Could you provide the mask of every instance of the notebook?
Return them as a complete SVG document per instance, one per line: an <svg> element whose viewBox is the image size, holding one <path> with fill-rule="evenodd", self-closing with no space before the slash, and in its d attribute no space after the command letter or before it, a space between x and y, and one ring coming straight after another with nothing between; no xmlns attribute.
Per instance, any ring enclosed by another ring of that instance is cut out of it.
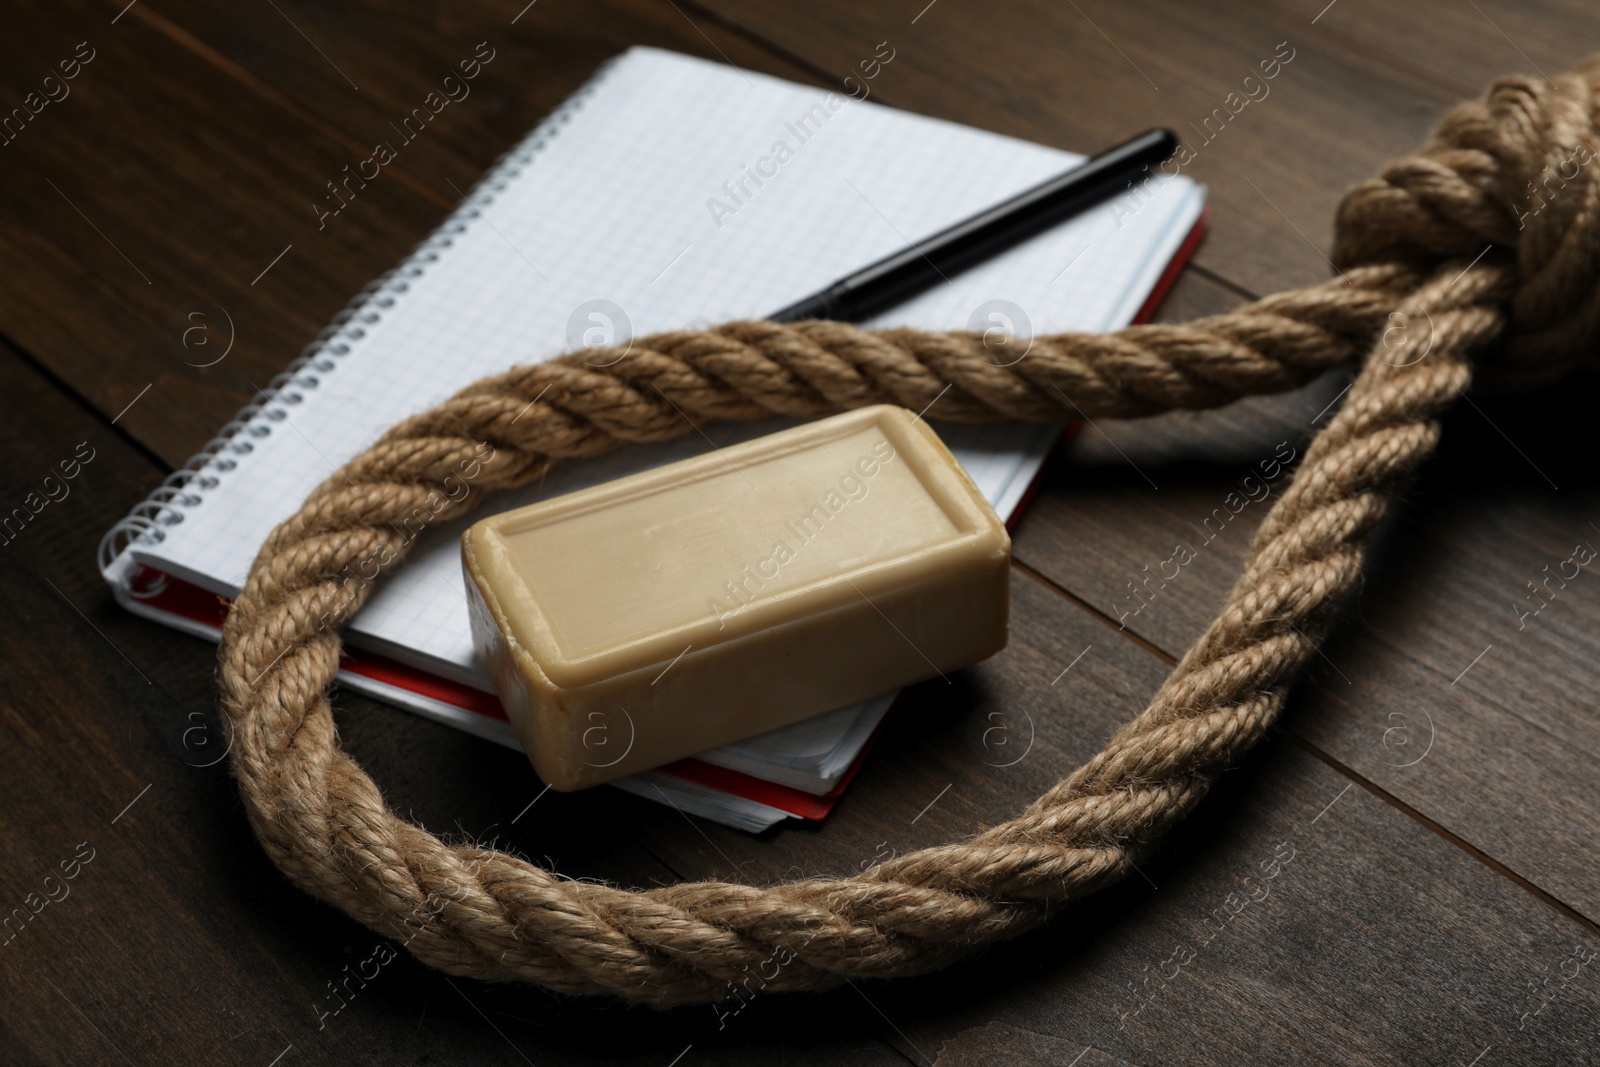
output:
<svg viewBox="0 0 1600 1067"><path fill-rule="evenodd" d="M266 532L295 511L309 491L399 419L432 407L465 385L512 365L666 329L760 316L1068 167L1080 156L650 47L621 54L494 166L442 225L396 269L370 285L202 451L105 536L100 568L126 608L212 639ZM1026 243L881 316L880 324L1041 332L1114 329L1136 320L1199 239L1204 206L1203 188L1181 178L1140 189ZM512 747L518 742L472 649L458 540L470 519L426 530L406 563L384 583L350 625L341 684ZM649 799L754 831L788 817L822 818L860 764L893 699L888 695L614 784ZM1006 425L977 429L940 425L938 430L1003 519L1015 516L1062 426ZM560 466L540 484L495 499L493 508L515 507L779 429L788 422L712 426L672 442Z"/></svg>

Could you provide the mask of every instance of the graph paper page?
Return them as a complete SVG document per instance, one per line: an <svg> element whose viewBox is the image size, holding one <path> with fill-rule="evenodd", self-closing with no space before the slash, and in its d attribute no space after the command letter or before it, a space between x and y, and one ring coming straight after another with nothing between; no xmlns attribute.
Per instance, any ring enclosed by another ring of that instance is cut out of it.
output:
<svg viewBox="0 0 1600 1067"><path fill-rule="evenodd" d="M226 448L206 473L217 480L158 543L134 543L136 558L227 596L236 593L266 532L297 509L307 493L401 418L430 408L467 384L512 365L546 359L593 341L764 315L861 266L1065 169L1082 157L1013 139L666 52L636 47L614 61L570 104L485 179L440 229L450 239L393 288L330 340L322 354L333 366L254 417L248 453ZM1055 229L886 314L878 323L963 329L995 299L1020 307L1033 332L1114 329L1131 320L1199 214L1203 193L1183 179L1168 182L1137 212L1102 208ZM474 661L458 552L463 522L427 528L407 562L383 583L350 628L356 643L488 691L489 681ZM942 435L1002 517L1013 512L1060 428L1016 425L977 429L939 426ZM509 508L703 452L712 444L693 431L677 441L559 467L541 484L496 499L494 507ZM774 421L709 429L719 447L788 425ZM811 756L830 747L826 738L809 737Z"/></svg>

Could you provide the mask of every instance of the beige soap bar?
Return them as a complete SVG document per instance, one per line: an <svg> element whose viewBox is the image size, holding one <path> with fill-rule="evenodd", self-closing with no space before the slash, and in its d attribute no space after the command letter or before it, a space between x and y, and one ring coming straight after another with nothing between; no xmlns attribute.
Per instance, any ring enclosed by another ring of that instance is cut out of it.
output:
<svg viewBox="0 0 1600 1067"><path fill-rule="evenodd" d="M748 737L979 661L1004 647L1008 633L1010 538L997 516L926 422L897 406L861 409L479 521L462 538L475 646L540 777L557 791L583 788Z"/></svg>

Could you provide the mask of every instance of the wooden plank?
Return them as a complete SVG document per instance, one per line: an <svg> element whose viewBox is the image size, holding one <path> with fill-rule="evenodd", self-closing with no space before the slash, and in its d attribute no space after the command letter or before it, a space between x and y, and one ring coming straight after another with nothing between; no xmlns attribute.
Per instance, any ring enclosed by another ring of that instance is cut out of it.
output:
<svg viewBox="0 0 1600 1067"><path fill-rule="evenodd" d="M460 199L458 192L627 42L655 42L793 74L794 70L713 26L708 37L669 7L617 2L601 23L568 6L553 16L531 12L515 28L485 6L449 35L375 5L328 32L359 43L365 93L355 94L294 28L268 5L249 20L214 15L224 47L255 42L237 62L144 2L111 26L106 6L73 0L26 20L0 43L0 99L20 102L86 38L85 56L61 101L47 104L3 146L13 178L0 223L0 328L106 413L125 427L172 466L179 465L295 356L361 287L395 265ZM337 201L329 189L442 78L488 38L503 44L459 103L451 104L372 181L342 187L355 197L338 215L323 216ZM325 115L295 98L330 99L329 77L353 99ZM270 84L245 65L257 61ZM309 16L285 5L296 23Z"/></svg>
<svg viewBox="0 0 1600 1067"><path fill-rule="evenodd" d="M560 0L510 4L473 0L447 7L416 0L398 5L370 0L335 7L298 0L279 0L276 10L226 11L195 0L162 0L135 10L193 37L296 109L365 148L397 138L393 128L431 93L446 101L424 136L406 144L396 163L451 205L501 152L521 139L543 115L555 108L604 61L633 46L650 45L789 77L807 78L806 72L684 6L623 0L588 3ZM465 67L478 75L464 84L461 64L474 58L482 43L493 60Z"/></svg>
<svg viewBox="0 0 1600 1067"><path fill-rule="evenodd" d="M1327 651L1330 664L1306 694L1297 729L1320 747L1593 920L1600 917L1600 886L1572 858L1592 854L1600 844L1600 790L1593 769L1600 754L1600 727L1590 710L1600 701L1600 688L1590 667L1600 656L1600 598L1590 566L1578 564L1600 546L1593 520L1600 511L1600 483L1561 427L1584 425L1592 417L1584 390L1560 389L1529 397L1485 398L1447 418L1442 454L1413 494L1365 587L1352 624Z"/></svg>
<svg viewBox="0 0 1600 1067"><path fill-rule="evenodd" d="M1600 727L1583 711L1597 701L1596 681L1580 666L1599 655L1600 602L1586 591L1585 568L1568 561L1579 542L1600 548L1600 535L1588 525L1597 501L1595 478L1554 427L1581 425L1588 417L1585 393L1567 388L1525 397L1479 398L1446 417L1441 453L1381 532L1373 568L1333 642L1309 671L1287 726L1406 804L1592 919L1600 917L1600 889L1570 863L1600 846L1600 800L1590 768L1600 747ZM1283 442L1302 452L1314 421L1347 380L1336 374L1299 393L1203 414L1183 414L1136 422L1105 421L1085 433L1016 531L1016 556L1094 609L1175 657L1206 627L1235 578L1276 484L1261 475ZM1556 570L1577 575L1564 590L1560 577L1530 593ZM1181 544L1194 558L1181 568L1171 562ZM1235 512L1227 494L1250 501Z"/></svg>
<svg viewBox="0 0 1600 1067"><path fill-rule="evenodd" d="M1233 580L1264 503L1252 501L1246 514L1234 516L1223 502L1266 462L1272 470L1280 442L1298 451L1348 379L1333 376L1294 396L1250 402L1222 412L1090 427L1075 448L1076 466L1060 472L1022 525L1016 542L1019 557L1095 608L1176 656L1198 635ZM1425 636L1410 633L1385 664L1366 656L1350 664L1335 655L1312 670L1329 688L1345 689L1341 672L1389 695L1385 700L1363 693L1365 713L1357 716L1343 696L1318 697L1316 706L1346 710L1293 719L1296 727L1377 781L1393 787L1398 797L1591 916L1595 914L1594 892L1574 878L1565 857L1595 846L1593 821L1569 816L1573 802L1589 800L1583 759L1597 744L1590 724L1561 715L1555 733L1543 723L1550 705L1592 703L1591 690L1558 672L1559 684L1537 689L1526 712L1539 724L1506 730L1506 708L1483 708L1470 715L1461 740L1462 764L1453 775L1438 765L1430 789L1396 776L1391 754L1375 739L1421 697L1411 690L1448 674L1451 678L1493 640L1429 650L1438 657L1421 677L1406 676ZM1576 39L1558 28L1572 23L1572 9L1545 4L1543 23L1501 5L1482 5L1480 11L1440 11L1435 44L1395 66L1438 87L1417 99L1425 110L1501 71L1532 66L1552 72L1575 60ZM916 38L905 50L912 63L888 69L879 84L882 97L970 122L1007 118L1019 134L1049 140L1042 129L997 108L995 79L949 77L986 49L967 49L965 40L947 33ZM1284 93L1284 119L1357 156L1370 150L1400 124L1415 138L1432 118L1412 106L1396 109L1379 124L1382 81L1355 78L1350 67L1322 107L1356 109L1329 128L1318 111ZM1511 608L1505 591L1524 594L1526 582L1569 556L1570 545L1556 553L1554 542L1583 528L1567 510L1554 521L1520 514L1515 521L1539 546L1513 548L1511 559L1487 530L1471 551L1452 542L1451 558L1482 557L1505 604L1488 595L1458 604L1468 619ZM1259 289L1309 278L1326 267L1303 241L1278 250L1301 265L1292 271L1275 255L1256 256L1261 233L1236 229L1240 219L1219 195L1227 183L1218 178L1215 230L1200 260ZM728 6L718 9L807 53L821 67L837 66L853 41L892 33L869 14L830 8L823 28L809 30L804 41L786 39L777 20L761 11ZM1189 63L1215 66L1210 48L1251 38L1233 33L1226 4L1204 28L1182 18L1151 20L1138 46L1181 76ZM1327 43L1307 44L1306 57L1364 52L1388 62L1385 51L1405 35L1371 4L1336 8L1326 21L1338 30ZM1211 161L1236 163L1241 171L1286 155L1316 174L1328 172L1319 156L1267 149L1280 131L1271 128L1255 141L1242 137ZM1136 87L1139 79L1125 70L1120 78L1090 66L1058 65L1048 77ZM1152 578L1179 541L1202 548L1175 582ZM1481 684L1516 692L1531 660L1520 654L1499 677L1491 668ZM1115 111L1131 93L1112 94L1107 109L1091 109L1090 121L1108 114L1125 128L1138 122ZM1220 288L1213 296L1165 319L1219 309L1232 302ZM1290 10L1279 6L1262 25L1270 38L1289 31ZM1521 778L1499 773L1491 752L1516 752ZM972 33L1001 35L1020 14L1006 11ZM1517 850L1513 843L1530 819L1544 848ZM1433 25L1433 8L1412 8L1403 17L1407 26ZM915 62L924 47L939 58L939 77ZM1552 778L1563 784L1524 795L1527 781ZM1376 139L1354 136L1356 120L1374 122ZM1259 203L1252 211L1270 226L1277 214ZM1099 8L1085 7L1089 17L1112 33ZM1465 434L1496 437L1486 426L1463 426ZM1205 82L1175 77L1180 94ZM1275 277L1263 282L1250 273L1264 263ZM1228 244L1229 233L1239 234L1252 252ZM1572 622L1572 633L1590 632L1585 619ZM1065 116L1057 129L1071 129L1075 116ZM1269 116L1270 100L1260 102L1259 117ZM1300 69L1289 65L1279 89ZM1346 736L1333 725L1359 726ZM1149 19L1147 7L1126 17ZM1135 52L1132 63L1142 67L1145 52ZM1381 155L1405 149L1385 143ZM1048 94L1020 94L1029 102ZM1056 42L1047 33L1028 38ZM1078 17L1064 8L1056 18ZM1471 422L1465 414L1449 425Z"/></svg>
<svg viewBox="0 0 1600 1067"><path fill-rule="evenodd" d="M1371 175L1384 161L1416 148L1441 112L1465 94L1452 62L1459 37L1397 35L1385 7L1374 4L1338 8L1340 30L1327 32L1302 6L1264 5L1236 0L1199 7L1170 0L1128 5L1101 0L1066 5L1033 0L988 8L980 15L949 3L930 4L913 21L902 9L831 0L811 7L803 21L774 6L740 0L707 0L705 7L842 78L885 39L899 51L875 82L875 98L903 107L1078 151L1094 151L1150 126L1165 125L1178 132L1195 156L1181 171L1210 186L1214 231L1198 262L1246 289L1264 292L1325 279L1334 207L1345 188ZM1579 57L1582 40L1568 39L1556 67ZM1461 31L1475 40L1495 33L1482 21ZM1408 17L1430 24L1431 4ZM1498 61L1507 71L1519 65L1511 55ZM1359 42L1348 27L1367 26ZM1406 48L1413 40L1428 40L1428 48ZM1263 61L1276 77L1261 81ZM1280 49L1289 62L1273 67Z"/></svg>
<svg viewBox="0 0 1600 1067"><path fill-rule="evenodd" d="M1572 944L1593 947L1592 932L1291 747L1264 754L1231 779L1147 872L1161 892L1136 885L1092 902L1068 926L987 955L970 969L917 983L869 988L870 1003L850 993L773 1001L717 1032L707 1011L676 1013L637 1028L637 1016L589 1006L463 987L515 1041L496 1040L439 976L397 962L381 996L364 998L294 1053L374 1062L420 1057L664 1062L693 1045L695 1058L881 1061L888 1054L865 1035L884 1032L910 1059L1231 1060L1240 1044L1312 1060L1579 1061L1596 1026L1593 982L1539 984L1562 975ZM71 897L39 920L86 908L18 967L50 978L59 994L33 982L23 1009L5 1024L16 1048L68 1061L112 1057L97 1036L136 1056L268 1061L298 1032L314 1030L308 992L364 956L368 935L288 889L260 859L233 802L231 786L162 752L210 703L211 651L110 607L88 565L88 545L155 473L111 438L69 498L43 513L3 573L14 605L6 647L40 650L2 666L9 693L7 779L34 784L32 803L1 817L18 853L50 862L49 847L109 812L142 783L153 787L116 827L135 822L143 805L189 806L98 855ZM949 689L922 687L833 821L752 838L689 824L675 812L598 793L549 804L512 826L527 801L525 763L490 747L353 698L341 698L340 721L393 800L432 826L501 839L566 870L638 883L677 874L776 878L856 868L890 849L944 840L1004 816L1089 752L1152 691L1164 668L1114 631L1023 577L1018 579L1018 644L1004 658L964 674ZM1485 606L1556 561L1589 496L1567 511L1552 508L1506 468L1507 459L1477 456L1440 464L1460 472L1442 504L1425 482L1419 506L1426 527L1417 550L1387 558L1359 608L1383 623L1350 633L1328 658L1372 692L1356 694L1329 667L1306 687L1309 709L1291 728L1562 900L1581 902L1586 885L1567 857L1593 852L1593 824L1551 822L1555 804L1591 811L1592 732L1571 707L1593 702L1580 663L1596 630L1580 606L1582 579L1523 632L1487 652L1453 688L1444 685L1442 666L1497 634ZM337 107L318 109L309 60L285 93L250 81L247 62L231 53L184 66L199 50L158 23L146 23L167 45L132 37L139 61L98 56L14 145L52 137L20 171L58 176L109 143L155 215L136 213L110 193L87 204L75 185L21 199L0 235L7 260L26 269L0 283L0 323L112 416L134 389L111 392L112 373L150 369L148 349L116 347L106 323L170 329L180 278L211 276L218 258L187 247L239 233L260 242L288 223L291 197L275 181L316 176L296 161L349 162L349 129L364 119ZM1460 92L1446 67L1464 51L1451 20L1437 54L1397 59L1372 8L1298 57L1275 84L1273 99L1288 106L1260 132L1217 144L1212 179L1247 174L1295 221L1289 226L1247 196L1213 219L1234 244L1214 240L1204 254L1232 279L1257 288L1313 279L1326 270L1290 230L1327 217L1332 192L1383 157L1411 147L1436 101ZM1018 556L1096 607L1093 584L1113 561L1141 566L1180 520L1207 512L1237 473L1232 467L1331 400L1341 383L1222 414L1128 426L1102 425L1018 536ZM986 107L1013 123L1012 133L1053 129L1087 147L1122 134L1144 111L1076 107L1098 85L1125 85L1127 70L1086 33L1072 45L1082 63L1064 74L1041 43L1072 13L1023 8L945 25L940 53L931 40L906 82L950 117L985 122ZM342 254L370 256L376 268L360 277L342 259L293 276L251 335L277 329L248 360L221 364L244 376L276 369L360 282L390 265L448 202L405 170L391 204L404 215L392 227L389 207ZM1257 33L1305 14L1279 8L1251 29L1240 4L1202 15L1152 5L1131 55L1170 51L1182 98L1173 115L1204 114L1233 85L1223 72ZM1173 941L1206 935L1196 915L1225 906L1260 847L1303 831L1317 846L1136 1018L1113 1018L1120 1010L1105 990L1136 982L1171 958ZM216 425L250 387L167 368L123 420L173 463ZM1204 624L1242 549L1246 525L1231 525L1206 561L1139 618L1142 634L1181 649L1183 635ZM70 413L44 388L7 391L39 419L18 428L28 463L62 458L45 448ZM775 38L827 79L833 59L873 35L811 25ZM1517 409L1485 408L1519 445L1575 416L1536 399ZM86 540L43 526L87 501L88 478L104 471L107 488ZM1083 511L1105 514L1106 555L1086 569L1085 538L1056 528ZM8 54L13 72L75 35L24 27ZM178 174L178 193L214 197L192 230L163 181L175 158L205 179ZM1397 736L1389 712L1431 707L1439 741L1412 766L1395 765L1424 743L1413 714ZM419 70L435 52L418 38L395 52L420 72L395 78L384 107L429 79ZM418 141L414 165L448 175L461 146ZM1189 280L1178 296L1193 308L1226 307L1227 287ZM223 161L209 166L177 141L179 128L208 129ZM108 284L124 252L152 274L152 290ZM1129 16L1104 4L1082 8L1121 43ZM1574 461L1558 467L1532 451L1563 488L1592 485ZM1014 59L1002 76L972 67L979 45ZM1487 484L1508 521L1472 512L1476 487ZM91 898L87 881L99 868L119 871L116 891ZM51 135L80 102L95 112L81 131ZM334 21L311 26L312 36L360 50ZM1506 700L1535 671L1547 689L1532 701ZM611 31L560 30L598 54ZM106 83L130 107L87 92L96 71L111 70ZM239 170L245 191L230 199L207 191ZM1322 188L1305 185L1300 171L1353 173ZM69 614L40 577L50 575L88 620ZM1310 1046L1306 1034L1353 1033L1344 1047ZM2 484L17 497L32 490L21 463ZM1270 100L1253 105L1228 132L1275 113ZM1554 998L1525 1020L1527 984ZM1300 91L1329 97L1295 103L1288 77L1311 71ZM529 62L549 61L549 36L528 45ZM0 874L15 899L32 890L24 877ZM1163 489L1151 492L1128 463L1149 467ZM1007 767L1025 728L1037 746ZM224 299L255 299L241 276ZM159 663L152 687L128 672ZM76 206L105 230L106 243L68 207ZM685 8L711 34L732 42L695 8ZM75 244L43 224L80 226ZM1569 47L1575 35L1548 33L1549 47ZM1479 426L1473 445L1504 447ZM129 245L155 248L153 269ZM39 723L71 724L52 740ZM246 257L233 252L223 265L236 274ZM221 123L238 111L244 135ZM250 152L282 153L255 166Z"/></svg>
<svg viewBox="0 0 1600 1067"><path fill-rule="evenodd" d="M0 390L8 399L8 456L0 475L0 500L40 510L0 551L0 589L9 608L0 617L0 772L9 801L0 811L0 914L11 919L0 935L8 1007L0 1032L10 1062L120 1062L291 1063L590 1063L596 1058L660 1067L694 1043L698 1062L738 1062L749 1045L789 1047L774 1059L791 1064L904 1062L870 1035L883 1024L863 1011L807 1027L803 1040L755 1010L722 1032L708 1008L640 1028L629 1009L447 978L402 954L386 964L381 939L287 884L256 845L221 757L228 741L215 719L214 646L136 618L115 605L93 565L95 542L124 509L128 488L152 481L160 470L105 424L104 416L69 399L8 347L0 347ZM611 790L543 798L528 818L519 818L539 789L524 756L356 696L336 699L344 743L378 779L393 804L439 833L499 842L569 873L641 886L678 880L679 874L653 859L630 829L649 804ZM362 986L345 967L380 975Z"/></svg>
<svg viewBox="0 0 1600 1067"><path fill-rule="evenodd" d="M1151 1063L1460 1064L1588 1062L1600 1013L1600 991L1583 961L1600 939L1410 821L1397 810L1285 743L1237 771L1148 874L1154 885L1135 881L1083 904L1041 937L988 954L958 973L868 990L875 1003L905 1033L907 1042L939 1062Z"/></svg>
<svg viewBox="0 0 1600 1067"><path fill-rule="evenodd" d="M311 204L351 158L350 149L131 15L111 26L107 5L70 0L21 23L0 42L0 92L8 103L39 87L44 73L86 40L93 57L69 83L70 95L43 108L4 148L10 180L0 219L0 322L8 335L94 403L123 426L171 465L178 465L291 359L353 293L394 264L445 210L401 179L372 183L346 212L319 233Z"/></svg>
<svg viewBox="0 0 1600 1067"><path fill-rule="evenodd" d="M1345 39L1353 48L1385 51L1396 62L1420 69L1442 84L1454 85L1462 98L1478 95L1493 81L1507 75L1553 76L1571 66L1593 47L1587 32L1594 11L1576 0L1540 0L1531 4L1510 0L1476 0L1471 4L1432 3L1389 5L1377 0L1339 0L1337 6L1330 5L1316 22L1320 30ZM1274 3L1286 22L1303 15L1300 5ZM1428 40L1428 48L1415 50L1404 47L1406 41Z"/></svg>
<svg viewBox="0 0 1600 1067"><path fill-rule="evenodd" d="M908 982L864 984L844 998L864 997L891 1022L901 1052L918 1062L1235 1062L1239 1047L1273 1062L1340 1063L1468 1062L1487 1044L1501 1049L1501 1062L1580 1062L1600 1019L1600 988L1580 980L1562 984L1562 999L1519 1030L1527 983L1554 973L1576 944L1593 952L1600 936L1467 854L1291 742L1279 740L1227 775L1198 813L1176 831L1143 875L1065 909L1054 926L944 974ZM1013 642L1002 654L943 683L921 685L838 812L821 828L781 829L762 840L704 825L667 844L672 865L760 880L855 870L895 852L958 838L1011 813L1099 747L1114 728L1141 708L1169 669L1164 663L1032 578L1020 574L1014 583ZM1181 944L1195 955L1189 963L1170 962ZM1273 874L1273 857L1291 857ZM1171 980L1154 977L1165 963Z"/></svg>

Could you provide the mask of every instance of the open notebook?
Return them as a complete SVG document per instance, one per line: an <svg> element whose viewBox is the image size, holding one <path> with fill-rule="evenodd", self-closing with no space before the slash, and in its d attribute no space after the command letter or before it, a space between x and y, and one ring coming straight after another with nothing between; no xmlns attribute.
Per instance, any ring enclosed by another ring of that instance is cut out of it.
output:
<svg viewBox="0 0 1600 1067"><path fill-rule="evenodd" d="M395 422L506 366L669 328L759 316L1070 166L1079 156L659 50L636 47L614 60L493 168L431 237L395 270L371 285L202 452L108 534L101 550L101 568L126 607L215 640L226 597L235 595L266 532L293 512L310 490ZM1136 319L1198 238L1204 200L1200 187L1178 179L1070 222L882 316L882 322L942 328L1111 330ZM518 743L474 657L458 555L463 522L426 530L407 563L380 588L350 627L343 684L507 745ZM617 783L623 788L737 826L755 830L792 815L820 819L853 773L893 698L886 696ZM1014 516L1062 427L1004 426L976 430L940 426L940 432L1002 517ZM677 441L558 468L544 483L495 501L507 509L703 451L708 438L694 432ZM718 446L773 431L785 422L709 427Z"/></svg>

